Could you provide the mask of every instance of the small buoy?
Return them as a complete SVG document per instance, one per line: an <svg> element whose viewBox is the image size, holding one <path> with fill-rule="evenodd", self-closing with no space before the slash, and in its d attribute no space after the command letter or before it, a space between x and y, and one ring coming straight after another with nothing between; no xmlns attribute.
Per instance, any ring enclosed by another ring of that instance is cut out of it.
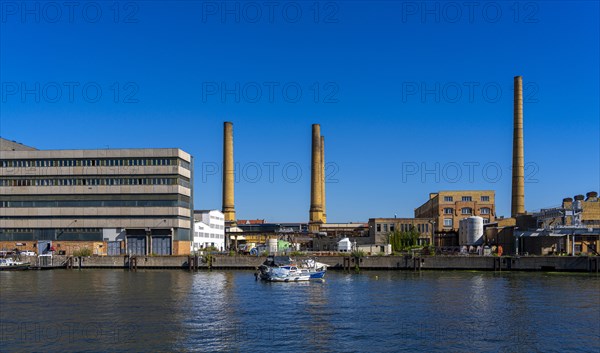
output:
<svg viewBox="0 0 600 353"><path fill-rule="evenodd" d="M378 280L378 276L376 274L375 279Z"/></svg>

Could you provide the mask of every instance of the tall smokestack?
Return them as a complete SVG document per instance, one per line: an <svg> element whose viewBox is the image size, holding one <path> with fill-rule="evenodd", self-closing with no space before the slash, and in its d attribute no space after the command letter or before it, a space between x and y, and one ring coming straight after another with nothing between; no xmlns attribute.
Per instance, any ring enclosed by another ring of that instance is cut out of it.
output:
<svg viewBox="0 0 600 353"><path fill-rule="evenodd" d="M321 218L323 223L327 223L326 208L326 204L325 181L326 177L325 174L325 158L324 153L325 147L324 136L321 136L320 142L321 160L321 166L322 164L321 173L321 186L322 208L322 218Z"/></svg>
<svg viewBox="0 0 600 353"><path fill-rule="evenodd" d="M525 213L524 196L524 151L523 128L523 101L522 80L522 76L514 76L514 121L513 144L512 178L512 193L511 214L512 218Z"/></svg>
<svg viewBox="0 0 600 353"><path fill-rule="evenodd" d="M309 214L309 230L313 232L319 231L320 225L322 222L322 188L321 184L322 178L322 170L323 166L321 160L321 151L320 124L312 124L312 149L311 172L311 204Z"/></svg>
<svg viewBox="0 0 600 353"><path fill-rule="evenodd" d="M233 123L229 122L224 122L223 165L223 193L222 210L224 214L224 218L227 225L235 224L236 218L234 204L234 168L233 145Z"/></svg>

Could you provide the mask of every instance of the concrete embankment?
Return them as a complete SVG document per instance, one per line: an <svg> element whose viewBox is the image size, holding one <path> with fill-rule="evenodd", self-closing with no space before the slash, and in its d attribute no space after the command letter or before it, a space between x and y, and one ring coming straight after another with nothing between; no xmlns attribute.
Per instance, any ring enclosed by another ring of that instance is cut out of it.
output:
<svg viewBox="0 0 600 353"><path fill-rule="evenodd" d="M318 256L317 261L330 265L330 269L392 270L479 270L502 271L556 271L593 272L597 273L600 269L600 257L556 257L548 256L504 257L466 256L425 256L421 257L401 256L373 256L358 258L343 256ZM194 268L194 259L186 256L138 256L134 259L126 256L110 256L70 257L57 255L43 261L35 257L24 257L24 260L29 261L33 266L41 269L62 268L66 267L71 268L152 268L189 269L190 265ZM197 269L254 269L264 261L265 257L214 255L207 259L198 258Z"/></svg>

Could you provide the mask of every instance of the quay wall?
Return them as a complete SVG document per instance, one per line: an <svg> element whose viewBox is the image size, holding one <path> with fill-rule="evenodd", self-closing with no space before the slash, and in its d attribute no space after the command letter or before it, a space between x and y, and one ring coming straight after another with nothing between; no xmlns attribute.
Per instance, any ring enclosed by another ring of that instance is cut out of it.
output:
<svg viewBox="0 0 600 353"><path fill-rule="evenodd" d="M327 264L331 270L354 269L358 268L362 270L479 270L502 271L555 271L596 272L600 271L600 257L538 256L505 257L475 256L424 256L420 257L402 256L371 256L359 258L344 256L318 256L317 261ZM53 256L51 262L38 260L35 256L27 257L23 256L22 260L31 262L32 266L44 269L65 267L70 263L73 268L129 268L131 260L125 256L97 256L85 257L69 260L68 256L59 255ZM266 257L213 255L210 259L200 260L197 267L203 269L254 269L264 261ZM137 268L156 268L189 269L188 256L136 256Z"/></svg>

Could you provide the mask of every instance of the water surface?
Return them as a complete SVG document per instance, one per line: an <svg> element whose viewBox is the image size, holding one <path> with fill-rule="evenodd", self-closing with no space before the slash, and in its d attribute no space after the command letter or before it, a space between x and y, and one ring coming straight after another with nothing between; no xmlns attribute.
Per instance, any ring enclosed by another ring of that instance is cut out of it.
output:
<svg viewBox="0 0 600 353"><path fill-rule="evenodd" d="M0 351L194 351L251 352L278 351L301 352L329 351L338 352L402 352L406 351L501 352L596 352L600 351L600 278L594 275L553 273L427 272L371 271L356 275L329 271L325 283L272 283L256 282L251 271L221 271L193 273L175 270L140 270L136 271L90 269L44 271L0 272Z"/></svg>

